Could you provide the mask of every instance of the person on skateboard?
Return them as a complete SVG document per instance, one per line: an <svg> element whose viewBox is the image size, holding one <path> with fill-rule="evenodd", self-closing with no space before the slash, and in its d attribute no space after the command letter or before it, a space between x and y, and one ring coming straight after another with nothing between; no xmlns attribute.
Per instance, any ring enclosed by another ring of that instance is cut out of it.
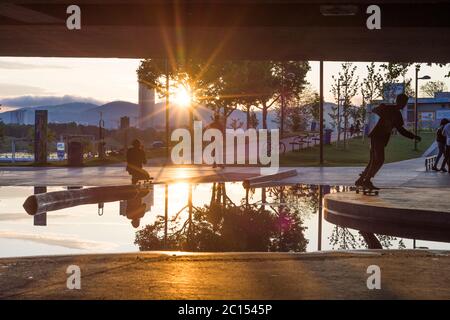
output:
<svg viewBox="0 0 450 320"><path fill-rule="evenodd" d="M402 135L408 138L421 141L421 137L417 136L403 127L404 125L403 117L401 111L407 104L408 100L408 96L404 94L401 94L396 97L396 104L382 104L372 110L376 114L379 116L379 120L369 135L370 141L370 160L364 171L360 174L360 178L355 181L355 186L375 190L379 190L379 188L375 187L371 181L371 180L381 168L384 163L385 157L385 148L389 141L393 129L395 128Z"/></svg>
<svg viewBox="0 0 450 320"><path fill-rule="evenodd" d="M150 176L147 171L143 169L143 165L147 163L146 155L141 142L136 138L132 143L132 147L128 149L126 157L127 165L126 170L132 177L132 184L136 184L140 180L150 180Z"/></svg>

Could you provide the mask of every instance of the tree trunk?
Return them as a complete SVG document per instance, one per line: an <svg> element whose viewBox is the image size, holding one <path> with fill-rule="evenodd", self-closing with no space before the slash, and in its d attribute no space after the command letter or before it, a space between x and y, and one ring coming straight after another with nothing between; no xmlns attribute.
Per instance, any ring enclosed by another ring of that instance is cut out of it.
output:
<svg viewBox="0 0 450 320"><path fill-rule="evenodd" d="M246 123L247 131L250 127L250 108L247 108L246 111Z"/></svg>
<svg viewBox="0 0 450 320"><path fill-rule="evenodd" d="M264 104L263 103L262 114L262 127L263 129L267 129L267 120L268 110L266 105Z"/></svg>

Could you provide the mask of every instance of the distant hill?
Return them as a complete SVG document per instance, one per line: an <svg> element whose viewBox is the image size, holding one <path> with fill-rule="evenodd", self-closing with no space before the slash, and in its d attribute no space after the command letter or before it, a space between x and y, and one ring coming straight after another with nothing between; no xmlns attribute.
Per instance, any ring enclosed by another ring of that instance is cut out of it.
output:
<svg viewBox="0 0 450 320"><path fill-rule="evenodd" d="M118 127L119 122L121 117L127 116L130 117L130 124L133 125L135 124L139 115L139 105L137 104L124 101L115 101L87 110L83 117L83 121L88 122L91 124L98 124L100 113L102 113L102 117L105 122L105 127L112 128ZM90 122L94 121L94 123Z"/></svg>
<svg viewBox="0 0 450 320"><path fill-rule="evenodd" d="M79 124L90 125L98 125L101 112L106 128L118 128L121 117L126 116L130 117L130 125L135 127L139 117L139 105L125 101L115 101L101 105L97 105L92 103L80 102L74 102L48 106L40 106L20 108L12 111L0 112L0 120L6 123L11 123L34 124L34 110L48 110L50 123L62 123L75 122ZM189 118L186 109L172 108L170 122L173 127L186 125ZM242 122L245 129L246 121L246 113L240 110L235 110L228 119L229 126L234 118ZM204 121L205 124L210 122L212 118L212 112L208 109L197 110L197 117ZM330 127L331 119L329 115L334 104L330 103L324 103L324 115L326 127ZM270 130L278 127L276 121L276 113L269 109L267 123ZM262 124L262 113L256 109L256 115L259 122L259 128Z"/></svg>
<svg viewBox="0 0 450 320"><path fill-rule="evenodd" d="M90 103L81 103L77 102L48 106L40 106L21 108L15 110L0 113L0 119L6 123L13 123L34 124L34 110L48 110L48 121L54 123L61 123L76 122L80 124L91 125L98 125L100 118L100 112L107 128L113 128L117 127L121 116L129 116L133 126L139 114L139 108L137 104L123 101L116 101L102 105L98 105Z"/></svg>

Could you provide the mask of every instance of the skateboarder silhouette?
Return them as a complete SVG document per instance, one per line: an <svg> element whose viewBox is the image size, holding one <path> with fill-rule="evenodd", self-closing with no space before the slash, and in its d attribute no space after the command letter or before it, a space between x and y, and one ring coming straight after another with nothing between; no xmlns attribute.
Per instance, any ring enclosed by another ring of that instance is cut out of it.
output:
<svg viewBox="0 0 450 320"><path fill-rule="evenodd" d="M369 135L371 143L370 148L370 160L365 170L361 173L360 178L355 181L356 186L371 190L379 190L379 188L375 187L371 181L371 180L381 168L384 163L385 157L385 148L389 141L393 129L395 128L402 135L408 138L420 141L422 139L404 128L404 123L401 111L407 104L408 100L408 96L404 94L401 94L396 97L396 104L382 104L371 111L380 117L376 125L370 133Z"/></svg>
<svg viewBox="0 0 450 320"><path fill-rule="evenodd" d="M150 180L151 178L147 171L143 170L143 165L147 163L145 152L143 149L142 143L136 138L132 143L132 147L128 149L126 156L127 160L127 165L126 169L128 173L132 176L132 184L136 184L140 180Z"/></svg>

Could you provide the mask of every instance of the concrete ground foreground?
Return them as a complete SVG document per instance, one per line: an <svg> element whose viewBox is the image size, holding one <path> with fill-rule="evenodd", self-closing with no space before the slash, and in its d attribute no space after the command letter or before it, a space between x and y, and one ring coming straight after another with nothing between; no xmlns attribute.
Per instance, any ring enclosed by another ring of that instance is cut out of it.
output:
<svg viewBox="0 0 450 320"><path fill-rule="evenodd" d="M231 253L217 254L151 253L69 256L9 259L0 259L0 299L210 299L450 299L450 274L442 271L450 269L450 253L441 251L383 250L328 252L314 253ZM66 285L66 267L76 264L81 267L81 290L67 290ZM381 290L369 290L366 283L369 276L367 269L372 264L381 268Z"/></svg>

